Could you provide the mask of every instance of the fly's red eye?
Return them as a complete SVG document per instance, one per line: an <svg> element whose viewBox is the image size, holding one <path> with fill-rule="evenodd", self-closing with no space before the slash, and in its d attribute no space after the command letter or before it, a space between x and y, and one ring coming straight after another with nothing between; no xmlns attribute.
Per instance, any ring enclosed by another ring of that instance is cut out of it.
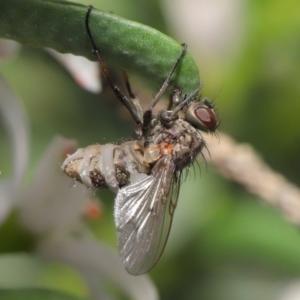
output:
<svg viewBox="0 0 300 300"><path fill-rule="evenodd" d="M196 109L195 110L194 112L198 119L209 129L213 130L215 129L217 125L217 121L216 116L213 110L209 108L205 107L200 107Z"/></svg>

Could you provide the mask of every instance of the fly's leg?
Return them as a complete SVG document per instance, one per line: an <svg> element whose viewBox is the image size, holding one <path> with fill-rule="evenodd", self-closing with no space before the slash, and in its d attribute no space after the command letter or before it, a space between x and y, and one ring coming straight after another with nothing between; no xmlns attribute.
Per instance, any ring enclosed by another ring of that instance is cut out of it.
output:
<svg viewBox="0 0 300 300"><path fill-rule="evenodd" d="M135 94L132 92L131 85L130 85L128 76L126 71L124 70L122 70L122 75L124 82L126 86L126 88L128 92L130 98L133 99L137 99Z"/></svg>
<svg viewBox="0 0 300 300"><path fill-rule="evenodd" d="M136 96L132 91L131 86L129 82L129 79L126 71L124 70L122 70L122 76L128 93L130 100L136 109L136 111L138 115L139 121L140 119L140 124L137 125L140 125L143 119L143 113L144 113L139 100Z"/></svg>
<svg viewBox="0 0 300 300"><path fill-rule="evenodd" d="M153 111L152 110L162 96L165 91L169 85L173 75L175 71L186 52L187 46L184 42L182 45L182 47L183 47L181 52L177 59L176 60L168 76L158 92L152 101L152 102L147 110Z"/></svg>
<svg viewBox="0 0 300 300"><path fill-rule="evenodd" d="M180 54L176 60L168 76L164 82L160 89L152 101L148 109L144 112L143 119L143 130L142 128L143 133L147 132L149 126L152 119L152 111L154 107L160 99L165 91L169 85L173 75L175 71L186 52L187 46L184 42L182 45L182 50Z"/></svg>
<svg viewBox="0 0 300 300"><path fill-rule="evenodd" d="M142 121L141 107L137 98L131 99L126 96L120 89L119 87L114 84L111 78L108 70L103 58L98 49L92 36L91 31L89 25L89 18L93 7L89 5L85 21L87 33L90 39L93 48L93 52L97 57L102 69L103 73L103 74L116 96L123 104L129 111L136 124L139 125L143 122Z"/></svg>

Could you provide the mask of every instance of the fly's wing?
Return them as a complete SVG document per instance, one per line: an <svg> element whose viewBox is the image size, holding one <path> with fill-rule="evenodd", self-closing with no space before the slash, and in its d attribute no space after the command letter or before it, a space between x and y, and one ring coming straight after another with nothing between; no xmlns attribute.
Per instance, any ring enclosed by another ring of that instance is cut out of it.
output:
<svg viewBox="0 0 300 300"><path fill-rule="evenodd" d="M179 193L180 182L179 177L179 172L175 172L175 164L170 156L165 156L157 162L152 171L151 175L135 183L121 189L118 193L115 202L115 221L117 229L119 253L122 261L127 271L133 275L139 275L148 272L156 263L160 257L164 249L169 233Z"/></svg>

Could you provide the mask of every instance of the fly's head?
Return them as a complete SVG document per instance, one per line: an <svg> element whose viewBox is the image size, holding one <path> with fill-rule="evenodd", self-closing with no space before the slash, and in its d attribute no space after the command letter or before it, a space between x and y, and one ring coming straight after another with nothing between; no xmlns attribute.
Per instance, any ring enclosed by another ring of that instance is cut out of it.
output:
<svg viewBox="0 0 300 300"><path fill-rule="evenodd" d="M212 102L210 102L207 98L203 98L201 101L195 100L193 101L187 106L185 114L185 119L196 128L207 133L214 133L216 130L219 124L215 110Z"/></svg>
<svg viewBox="0 0 300 300"><path fill-rule="evenodd" d="M168 109L160 111L156 117L152 121L149 130L145 136L144 151L145 160L149 163L155 163L160 157L168 155L172 156L179 169L184 168L192 162L205 146L205 141L200 132L210 133L214 133L218 126L218 122L216 113L213 104L206 98L199 100L194 95L182 98L180 89L177 89L172 92Z"/></svg>
<svg viewBox="0 0 300 300"><path fill-rule="evenodd" d="M213 103L209 99L205 98L199 100L195 98L189 97L191 96L182 98L182 91L178 89L174 89L171 95L168 110L162 110L159 114L158 118L163 125L167 127L172 126L172 122L174 122L179 118L184 120L191 124L194 128L207 133L214 133L219 125L217 115Z"/></svg>

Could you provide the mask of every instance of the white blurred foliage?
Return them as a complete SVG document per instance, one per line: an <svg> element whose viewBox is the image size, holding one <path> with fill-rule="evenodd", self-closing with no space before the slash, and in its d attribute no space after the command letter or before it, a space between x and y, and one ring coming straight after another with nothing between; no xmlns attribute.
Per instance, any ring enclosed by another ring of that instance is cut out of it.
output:
<svg viewBox="0 0 300 300"><path fill-rule="evenodd" d="M43 258L64 262L72 266L80 272L89 284L91 293L94 300L103 300L104 291L101 286L101 281L108 281L116 285L128 295L129 299L138 300L157 300L159 297L155 286L147 275L137 276L132 276L127 273L116 252L109 247L98 242L90 236L82 236L77 238L73 237L63 239L48 239L39 244L38 251Z"/></svg>
<svg viewBox="0 0 300 300"><path fill-rule="evenodd" d="M87 90L93 93L100 93L102 89L100 75L99 62L93 62L81 56L76 56L72 54L62 54L52 49L47 48L46 51L56 59L60 63L65 67L75 80L78 84L78 85Z"/></svg>
<svg viewBox="0 0 300 300"><path fill-rule="evenodd" d="M0 58L3 59L8 59L18 55L20 51L22 45L12 40L10 40L0 39Z"/></svg>
<svg viewBox="0 0 300 300"><path fill-rule="evenodd" d="M283 289L277 300L299 300L300 298L300 283L299 279L290 283L284 288Z"/></svg>
<svg viewBox="0 0 300 300"><path fill-rule="evenodd" d="M20 189L18 189L22 184L25 174L29 157L29 124L26 112L19 98L13 92L6 82L0 76L0 114L1 120L9 135L11 144L13 161L12 162L12 175L8 178L4 178L1 172L1 165L0 168L0 226L6 218L15 204Z"/></svg>
<svg viewBox="0 0 300 300"><path fill-rule="evenodd" d="M244 20L245 18L246 0L161 0L163 11L173 33L178 41L187 43L189 51L197 58L200 54L219 60L225 60L235 54L241 42L245 28Z"/></svg>
<svg viewBox="0 0 300 300"><path fill-rule="evenodd" d="M80 224L84 210L84 206L90 196L86 190L81 186L73 187L70 186L70 179L65 176L60 169L60 164L67 153L75 150L76 145L75 141L65 139L61 137L56 137L47 148L45 152L40 159L30 186L23 191L21 198L19 202L20 208L20 220L23 226L32 232L38 235L44 235L53 231L62 232L71 232L77 229Z"/></svg>

